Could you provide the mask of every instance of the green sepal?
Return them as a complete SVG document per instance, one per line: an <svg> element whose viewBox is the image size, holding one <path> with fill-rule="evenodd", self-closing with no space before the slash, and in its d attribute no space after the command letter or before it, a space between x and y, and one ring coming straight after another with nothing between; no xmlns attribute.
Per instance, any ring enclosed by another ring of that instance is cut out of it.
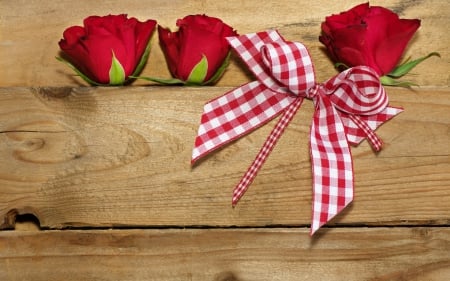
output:
<svg viewBox="0 0 450 281"><path fill-rule="evenodd" d="M153 77L135 76L130 76L130 78L139 79L141 79L154 82L161 84L168 85L176 85L185 84L185 82L181 80L174 78L167 78L169 79Z"/></svg>
<svg viewBox="0 0 450 281"><path fill-rule="evenodd" d="M408 81L399 81L389 76L385 75L385 76L380 77L380 81L382 85L387 86L403 87L408 88L412 86L420 86L416 84Z"/></svg>
<svg viewBox="0 0 450 281"><path fill-rule="evenodd" d="M110 85L121 85L124 83L125 79L125 71L123 67L120 62L119 62L115 56L114 51L112 54L112 61L111 66L109 72Z"/></svg>
<svg viewBox="0 0 450 281"><path fill-rule="evenodd" d="M151 46L151 42L153 38L153 34L152 34L147 43L147 45L143 54L141 57L141 58L133 73L131 74L129 78L132 78L136 76L141 72L145 65L148 60L148 58L150 54Z"/></svg>
<svg viewBox="0 0 450 281"><path fill-rule="evenodd" d="M230 63L231 51L229 51L223 63L222 64L211 78L207 81L202 84L203 85L213 84L217 82L221 77Z"/></svg>
<svg viewBox="0 0 450 281"><path fill-rule="evenodd" d="M207 59L205 55L203 55L201 60L197 63L191 71L187 80L186 79L186 84L189 85L202 85L207 74L208 68L208 63Z"/></svg>
<svg viewBox="0 0 450 281"><path fill-rule="evenodd" d="M338 62L334 64L334 66L337 70L338 69L342 67L345 69L351 68L349 66L341 62Z"/></svg>
<svg viewBox="0 0 450 281"><path fill-rule="evenodd" d="M64 59L60 57L55 57L57 60L65 64L75 71L77 74L79 76L88 83L92 85L99 86L104 86L105 84L98 83L92 80L84 74L71 63Z"/></svg>
<svg viewBox="0 0 450 281"><path fill-rule="evenodd" d="M432 52L425 56L415 60L410 61L409 59L405 62L392 70L387 76L395 78L397 78L401 77L406 74L416 66L420 63L432 56L436 56L440 57L440 54L436 52Z"/></svg>
<svg viewBox="0 0 450 281"><path fill-rule="evenodd" d="M205 85L212 84L218 81L225 71L229 64L231 55L231 52L229 52L221 66L220 66L216 72L208 81L204 82L203 81L206 76L207 72L208 64L206 56L203 56L200 62L195 66L191 72L187 81L183 81L179 79L175 78L168 78L148 77L131 75L129 78L137 79L141 79L154 82L161 84L168 85L185 85L189 86L196 85L196 86L201 85Z"/></svg>

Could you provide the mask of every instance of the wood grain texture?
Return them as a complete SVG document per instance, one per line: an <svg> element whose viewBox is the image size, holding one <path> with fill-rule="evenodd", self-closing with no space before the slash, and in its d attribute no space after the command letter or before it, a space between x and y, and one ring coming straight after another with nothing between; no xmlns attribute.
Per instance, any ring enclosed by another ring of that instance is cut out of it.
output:
<svg viewBox="0 0 450 281"><path fill-rule="evenodd" d="M43 228L125 226L232 226L309 225L311 213L311 174L308 147L308 133L313 109L311 101L306 101L284 134L250 189L236 208L231 208L231 191L255 156L274 125L273 121L247 136L212 154L194 167L190 167L190 156L202 109L203 103L231 89L220 87L193 88L153 87L103 88L0 88L0 220L3 228L13 227L15 214L34 213ZM450 219L450 173L449 148L450 92L446 89L425 89L414 91L389 88L391 105L404 107L405 111L376 131L385 143L384 149L375 155L366 142L352 149L356 178L354 203L329 224L383 225L448 224Z"/></svg>
<svg viewBox="0 0 450 281"><path fill-rule="evenodd" d="M52 280L97 280L142 280L175 281L201 280L224 281L257 280L296 280L359 281L363 280L394 281L402 280L415 281L441 281L450 279L450 228L422 228L331 229L326 235L309 238L307 229L269 229L221 230L135 230L14 232L0 232L0 279L4 281L23 280L45 281Z"/></svg>
<svg viewBox="0 0 450 281"><path fill-rule="evenodd" d="M126 13L141 20L152 18L165 27L175 28L176 19L192 14L202 13L221 18L242 34L276 28L287 40L303 42L308 47L314 62L318 81L324 81L336 73L318 39L321 23L326 16L354 7L360 0L330 1L262 1L258 0L200 1L163 0L53 1L0 1L0 234L0 281L33 280L125 280L207 280L212 281L265 280L379 280L437 281L450 280L450 86L450 32L450 6L446 0L373 0L370 5L382 5L392 9L404 18L421 18L422 25L406 51L405 57L418 57L433 51L439 52L443 58L432 58L418 66L405 78L423 86L417 90L388 89L392 106L404 106L405 111L376 131L386 144L380 153L374 154L366 142L352 149L355 172L355 199L352 204L312 238L308 236L312 201L311 172L308 149L308 135L313 109L310 101L305 101L249 190L235 209L230 206L232 189L246 170L274 125L273 121L247 136L210 155L194 167L190 167L190 156L203 104L234 87L253 79L237 57L232 57L230 66L216 87L193 88L145 86L148 82L136 81L137 87L93 88L80 86L84 83L54 57L59 55L58 43L65 28L80 24L86 16ZM155 35L149 61L142 75L165 77L170 76Z"/></svg>
<svg viewBox="0 0 450 281"><path fill-rule="evenodd" d="M303 42L309 49L315 64L319 81L324 81L336 72L318 40L320 32L320 24L326 16L346 10L360 3L360 0L333 1L298 1L294 0L274 1L247 0L217 1L207 0L197 1L163 0L141 1L136 0L120 1L104 1L100 4L95 1L84 0L80 1L30 1L21 0L17 1L0 1L0 67L2 71L0 86L76 86L84 82L75 76L70 69L54 59L59 55L58 43L65 28L74 25L81 25L84 18L93 14L101 15L125 13L143 20L150 18L157 20L160 25L174 29L176 20L190 14L205 13L211 16L219 17L232 26L241 34L249 33L271 29L278 29L287 40ZM437 0L415 1L399 0L387 1L371 1L371 5L382 5L392 9L405 18L422 18L422 25L406 51L405 57L411 56L415 58L425 55L432 51L441 52L442 59L433 58L421 64L406 78L421 85L450 86L450 33L448 33L450 7L447 0ZM149 61L142 75L149 76L170 77L155 35ZM228 70L220 82L220 86L237 86L249 80L249 75L238 59L234 57ZM148 82L138 81L137 86Z"/></svg>

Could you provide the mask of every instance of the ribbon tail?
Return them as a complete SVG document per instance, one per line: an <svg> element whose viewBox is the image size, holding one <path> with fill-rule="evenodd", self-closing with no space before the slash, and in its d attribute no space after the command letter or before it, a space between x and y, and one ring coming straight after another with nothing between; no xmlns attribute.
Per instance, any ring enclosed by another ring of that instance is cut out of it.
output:
<svg viewBox="0 0 450 281"><path fill-rule="evenodd" d="M381 150L383 143L381 139L378 136L368 125L368 124L359 117L358 116L353 114L349 114L349 118L355 123L358 128L362 130L366 137L373 150L377 152Z"/></svg>
<svg viewBox="0 0 450 281"><path fill-rule="evenodd" d="M358 115L358 120L354 120L348 113L340 112L341 119L346 129L346 132L349 143L353 145L357 145L361 142L368 137L367 133L361 126L357 121L362 121L365 126L372 131L374 131L380 126L402 112L404 112L402 108L393 107L387 106L384 110L376 114L370 115Z"/></svg>
<svg viewBox="0 0 450 281"><path fill-rule="evenodd" d="M310 140L310 149L312 165L313 181L313 197L311 235L313 235L317 230L345 208L353 199L353 167L351 154L344 127L337 111L328 99L318 96L317 99L316 109L311 127Z"/></svg>
<svg viewBox="0 0 450 281"><path fill-rule="evenodd" d="M253 81L229 92L222 96L209 102L205 105L192 154L192 165L200 158L212 151L242 136L263 125L275 117L288 106L292 101L293 97L274 92L258 81Z"/></svg>
<svg viewBox="0 0 450 281"><path fill-rule="evenodd" d="M233 191L232 204L234 207L240 199L244 194L250 185L253 181L260 169L265 162L269 155L273 149L286 128L292 120L298 110L302 104L303 98L296 98L289 106L284 112L274 128L271 132L251 165L238 184Z"/></svg>

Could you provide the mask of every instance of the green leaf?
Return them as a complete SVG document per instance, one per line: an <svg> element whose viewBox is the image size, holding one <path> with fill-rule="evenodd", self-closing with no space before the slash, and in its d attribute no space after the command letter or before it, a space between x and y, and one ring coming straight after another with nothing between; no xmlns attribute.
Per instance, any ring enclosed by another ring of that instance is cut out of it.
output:
<svg viewBox="0 0 450 281"><path fill-rule="evenodd" d="M105 85L96 82L92 80L84 74L72 64L66 60L60 57L55 57L57 60L65 64L75 71L77 74L79 76L88 83L92 85L100 86Z"/></svg>
<svg viewBox="0 0 450 281"><path fill-rule="evenodd" d="M400 81L396 80L393 78L385 75L385 76L380 77L380 82L385 86L389 86L402 87L409 88L412 86L419 86L416 84L411 82L405 81Z"/></svg>
<svg viewBox="0 0 450 281"><path fill-rule="evenodd" d="M123 67L120 62L119 62L115 56L114 52L112 52L112 61L111 66L109 71L110 85L121 85L124 83L125 79L125 72Z"/></svg>
<svg viewBox="0 0 450 281"><path fill-rule="evenodd" d="M211 78L207 81L202 84L204 85L213 84L217 82L223 74L228 66L230 61L231 53L229 51L223 63L222 64Z"/></svg>
<svg viewBox="0 0 450 281"><path fill-rule="evenodd" d="M398 66L388 74L387 75L394 78L398 78L401 77L406 74L416 66L423 61L427 59L432 56L436 56L440 57L440 54L436 52L432 52L432 53L418 59L410 61L409 59L404 63Z"/></svg>
<svg viewBox="0 0 450 281"><path fill-rule="evenodd" d="M167 78L169 79L153 77L133 76L130 76L130 78L140 79L150 81L155 82L166 85L176 85L185 84L185 82L181 80L174 78Z"/></svg>
<svg viewBox="0 0 450 281"><path fill-rule="evenodd" d="M191 85L200 85L203 83L208 71L208 63L207 59L205 55L203 55L201 60L196 64L189 75L188 80L187 78L186 84Z"/></svg>
<svg viewBox="0 0 450 281"><path fill-rule="evenodd" d="M131 76L136 76L141 72L145 65L148 60L148 58L150 54L151 46L151 42L153 38L153 34L152 34L147 43L147 45L143 54L139 62Z"/></svg>

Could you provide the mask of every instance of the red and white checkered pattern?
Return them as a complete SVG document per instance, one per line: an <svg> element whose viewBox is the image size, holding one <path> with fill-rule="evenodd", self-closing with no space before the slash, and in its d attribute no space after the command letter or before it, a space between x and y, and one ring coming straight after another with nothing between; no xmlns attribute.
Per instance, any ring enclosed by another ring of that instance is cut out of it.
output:
<svg viewBox="0 0 450 281"><path fill-rule="evenodd" d="M388 107L388 99L376 73L370 68L363 66L351 68L339 74L322 84L316 84L313 64L306 48L301 43L285 41L276 31L269 31L228 38L229 42L256 77L257 81L251 82L229 92L205 105L192 156L192 163L213 150L257 128L282 113L281 117L248 170L234 190L232 204L236 204L245 192L300 106L305 97L313 100L315 108L310 135L310 147L313 176L313 189L314 193L311 234L335 216L353 200L353 167L349 144L357 144L366 137L376 151L381 149L382 142L373 131L380 125L402 111L403 109Z"/></svg>
<svg viewBox="0 0 450 281"><path fill-rule="evenodd" d="M402 109L388 107L388 98L384 88L380 85L379 78L369 67L362 66L351 68L346 70L325 82L322 88L329 97L334 106L338 109L338 113L344 125L348 141L352 144L357 144L361 141L366 138L372 146L375 151L381 150L382 143L374 131L381 124L402 111Z"/></svg>
<svg viewBox="0 0 450 281"><path fill-rule="evenodd" d="M311 235L313 233L337 214L351 202L353 198L353 173L352 160L349 146L346 137L344 126L340 120L338 112L329 99L324 95L318 94L315 99L316 109L314 114L310 131L310 150L312 166L313 180L313 201L312 216Z"/></svg>
<svg viewBox="0 0 450 281"><path fill-rule="evenodd" d="M277 31L270 31L268 32L262 32L249 34L237 37L231 37L227 38L232 47L241 58L258 80L268 88L276 92L287 93L286 89L275 80L271 75L271 71L263 62L261 49L267 44L278 42L284 42L284 40Z"/></svg>
<svg viewBox="0 0 450 281"><path fill-rule="evenodd" d="M373 131L377 129L381 125L403 111L403 109L394 107L387 106L384 110L376 114L372 115L362 115L356 116L360 119ZM345 127L347 136L349 143L353 145L357 145L366 138L365 132L361 130L359 126L352 121L349 114L344 113L340 112L341 119Z"/></svg>
<svg viewBox="0 0 450 281"><path fill-rule="evenodd" d="M294 98L288 95L274 92L269 89L258 81L254 81L237 88L214 100L206 104L202 115L197 137L195 141L195 146L192 153L192 163L213 150L248 133L266 123L275 117L282 111L291 104Z"/></svg>
<svg viewBox="0 0 450 281"><path fill-rule="evenodd" d="M232 204L234 206L244 194L247 189L254 179L270 153L272 151L280 137L283 133L285 129L295 115L295 114L300 107L302 103L303 99L299 98L293 101L283 113L283 114L270 134L263 145L260 151L257 155L253 163L233 191Z"/></svg>

